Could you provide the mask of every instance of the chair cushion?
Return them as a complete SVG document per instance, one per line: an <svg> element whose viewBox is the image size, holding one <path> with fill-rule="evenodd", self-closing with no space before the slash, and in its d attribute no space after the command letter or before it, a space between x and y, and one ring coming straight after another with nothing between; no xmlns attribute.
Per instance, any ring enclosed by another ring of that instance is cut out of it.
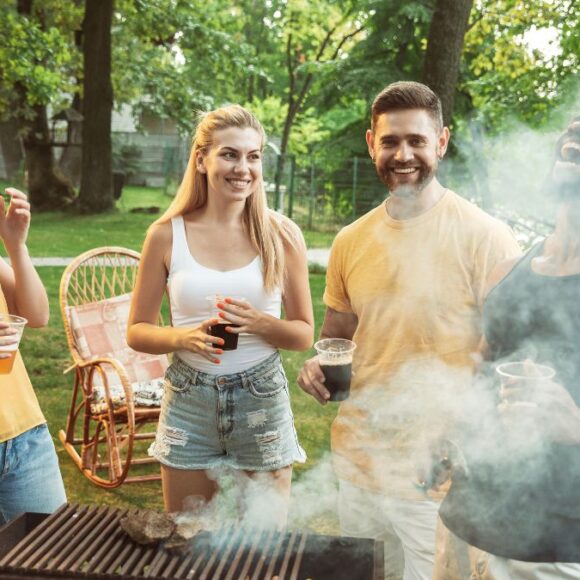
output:
<svg viewBox="0 0 580 580"><path fill-rule="evenodd" d="M159 407L164 391L164 378L149 381L137 382L131 384L134 396L134 402L136 406L147 407ZM102 384L95 384L94 380L90 406L92 414L99 414L107 411L104 388ZM113 408L117 408L125 405L125 396L122 384L109 384Z"/></svg>
<svg viewBox="0 0 580 580"><path fill-rule="evenodd" d="M76 306L70 306L66 309L76 346L83 359L88 360L103 357L116 359L123 365L132 385L136 405L159 406L163 392L163 384L165 371L169 364L168 355L154 355L138 352L129 347L126 340L127 328L131 299L131 293L104 300ZM98 373L93 374L92 410L96 413L105 411L103 380ZM116 373L112 370L107 372L111 394L115 406L124 405L124 393Z"/></svg>

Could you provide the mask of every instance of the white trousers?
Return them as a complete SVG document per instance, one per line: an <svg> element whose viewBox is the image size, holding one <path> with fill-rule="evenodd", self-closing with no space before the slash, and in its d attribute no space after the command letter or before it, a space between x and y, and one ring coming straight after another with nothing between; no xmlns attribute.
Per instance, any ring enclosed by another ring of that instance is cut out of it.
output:
<svg viewBox="0 0 580 580"><path fill-rule="evenodd" d="M489 575L495 580L580 580L580 564L574 563L533 563L507 559L492 555L489 555Z"/></svg>
<svg viewBox="0 0 580 580"><path fill-rule="evenodd" d="M343 480L339 480L339 513L341 532L344 536L373 538L384 541L385 553L385 578L396 578L406 580L431 580L435 557L435 535L439 503L430 500L420 501L405 500L384 495L357 487Z"/></svg>

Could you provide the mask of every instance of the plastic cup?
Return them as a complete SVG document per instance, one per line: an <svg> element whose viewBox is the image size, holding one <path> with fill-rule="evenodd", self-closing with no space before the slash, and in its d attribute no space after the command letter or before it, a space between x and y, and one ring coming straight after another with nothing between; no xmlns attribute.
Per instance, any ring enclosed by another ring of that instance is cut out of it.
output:
<svg viewBox="0 0 580 580"><path fill-rule="evenodd" d="M232 327L238 327L238 325L232 324L225 319L220 317L219 312L227 317L227 314L217 306L219 302L223 303L226 297L241 301L243 298L236 296L231 296L215 295L206 297L207 305L208 303L209 318L218 318L222 321L209 328L209 335L221 338L224 340L224 345L220 346L222 350L227 351L236 350L238 346L238 334L230 333L225 330L227 326Z"/></svg>
<svg viewBox="0 0 580 580"><path fill-rule="evenodd" d="M320 367L325 377L325 387L330 393L330 401L342 401L348 398L350 393L350 386L352 371L352 360L354 351L356 347L355 343L349 340L340 338L330 338L317 341L314 346L318 354Z"/></svg>
<svg viewBox="0 0 580 580"><path fill-rule="evenodd" d="M524 361L517 361L502 363L496 367L496 373L500 379L500 396L506 403L515 402L507 399L504 395L505 388L515 388L522 389L522 396L526 397L526 391L537 387L553 379L556 373L554 369L547 365L537 364L529 360ZM532 401L526 401L531 405L536 405ZM522 401L518 398L518 402L526 402Z"/></svg>
<svg viewBox="0 0 580 580"><path fill-rule="evenodd" d="M14 315L0 313L0 325L16 331L12 334L3 335L0 328L0 357L0 374L9 374L12 370L24 328L28 321L24 318Z"/></svg>

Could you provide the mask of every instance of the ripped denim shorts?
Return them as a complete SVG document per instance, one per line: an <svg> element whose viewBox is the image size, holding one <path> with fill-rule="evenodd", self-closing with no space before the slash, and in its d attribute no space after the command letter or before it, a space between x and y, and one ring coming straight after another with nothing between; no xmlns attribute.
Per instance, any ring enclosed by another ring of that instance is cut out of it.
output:
<svg viewBox="0 0 580 580"><path fill-rule="evenodd" d="M242 372L225 375L213 375L197 371L176 357L166 373L165 388L156 438L148 452L163 464L176 469L210 469L227 466L236 469L254 471L273 471L307 459L305 453L299 444L292 414L287 381L278 351L260 363Z"/></svg>

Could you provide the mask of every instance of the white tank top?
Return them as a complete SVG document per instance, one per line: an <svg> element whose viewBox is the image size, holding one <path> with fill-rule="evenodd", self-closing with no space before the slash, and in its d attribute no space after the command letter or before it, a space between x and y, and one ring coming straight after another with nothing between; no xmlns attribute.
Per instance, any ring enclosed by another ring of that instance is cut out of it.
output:
<svg viewBox="0 0 580 580"><path fill-rule="evenodd" d="M281 317L281 293L280 288L268 295L264 287L261 262L259 255L244 267L224 272L206 267L198 263L190 253L187 241L184 221L182 215L171 219L173 236L170 270L167 283L173 327L194 327L211 317L206 297L217 294L225 296L231 295L242 296L255 308L277 318ZM202 372L219 375L240 372L257 364L275 352L276 348L257 335L240 334L238 344L238 349L225 352L219 356L222 364L216 365L198 354L185 350L175 352L185 363Z"/></svg>

